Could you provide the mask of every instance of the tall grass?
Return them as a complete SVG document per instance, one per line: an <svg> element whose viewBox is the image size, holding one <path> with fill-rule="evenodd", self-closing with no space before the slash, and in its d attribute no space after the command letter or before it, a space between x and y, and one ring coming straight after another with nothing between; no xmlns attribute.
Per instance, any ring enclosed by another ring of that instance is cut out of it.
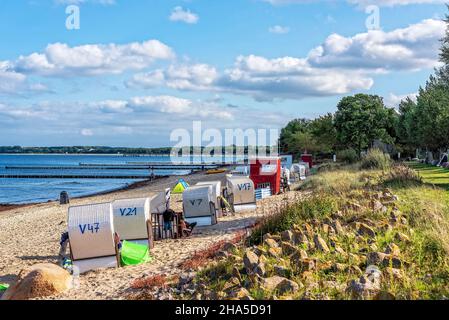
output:
<svg viewBox="0 0 449 320"><path fill-rule="evenodd" d="M392 162L389 155L382 152L381 150L377 149L370 149L367 154L363 157L360 163L360 168L362 169L369 170L373 169L382 170L388 170L391 166Z"/></svg>

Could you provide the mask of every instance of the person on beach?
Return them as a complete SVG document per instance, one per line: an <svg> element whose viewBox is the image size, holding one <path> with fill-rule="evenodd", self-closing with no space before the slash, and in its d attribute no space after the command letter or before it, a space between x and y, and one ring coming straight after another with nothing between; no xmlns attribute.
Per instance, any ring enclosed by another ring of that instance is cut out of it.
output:
<svg viewBox="0 0 449 320"><path fill-rule="evenodd" d="M193 223L191 224L184 220L184 219L181 215L179 224L180 230L180 234L183 236L189 237L192 234L193 230L197 224L198 223Z"/></svg>
<svg viewBox="0 0 449 320"><path fill-rule="evenodd" d="M176 213L171 209L167 209L163 214L163 219L164 225L163 229L167 235L167 232L172 232L172 223L174 219Z"/></svg>

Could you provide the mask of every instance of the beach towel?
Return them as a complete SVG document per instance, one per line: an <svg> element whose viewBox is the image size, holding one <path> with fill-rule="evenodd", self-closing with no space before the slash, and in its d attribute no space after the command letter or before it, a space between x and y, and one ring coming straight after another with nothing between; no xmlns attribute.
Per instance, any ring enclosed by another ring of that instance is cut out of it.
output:
<svg viewBox="0 0 449 320"><path fill-rule="evenodd" d="M123 266L128 266L141 264L149 262L153 259L150 257L148 246L134 243L126 241L123 241L121 252L121 261Z"/></svg>

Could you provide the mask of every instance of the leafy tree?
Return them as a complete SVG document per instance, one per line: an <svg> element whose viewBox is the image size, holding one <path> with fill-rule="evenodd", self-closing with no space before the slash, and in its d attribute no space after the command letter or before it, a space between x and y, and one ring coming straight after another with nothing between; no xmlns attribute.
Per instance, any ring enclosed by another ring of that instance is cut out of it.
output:
<svg viewBox="0 0 449 320"><path fill-rule="evenodd" d="M334 118L333 114L329 113L316 119L311 122L310 126L310 130L317 143L317 146L320 152L329 153L336 151L335 150L337 142L336 135L336 130L334 124Z"/></svg>
<svg viewBox="0 0 449 320"><path fill-rule="evenodd" d="M374 140L379 139L386 143L394 143L394 131L396 119L395 110L386 108L381 97L374 95L358 94L354 96L344 97L337 106L338 110L335 115L335 126L337 134L337 140L343 147L355 149L359 155L362 150L367 148Z"/></svg>
<svg viewBox="0 0 449 320"><path fill-rule="evenodd" d="M285 153L289 153L296 154L300 152L300 146L297 144L301 142L298 139L298 134L305 134L310 132L310 125L311 121L307 119L294 119L288 123L286 127L281 130L280 139L280 143L281 151ZM300 140L304 141L306 136L303 136Z"/></svg>
<svg viewBox="0 0 449 320"><path fill-rule="evenodd" d="M397 125L396 127L397 143L402 152L412 155L414 151L419 145L417 138L417 104L410 98L408 97L400 103L399 108L399 115Z"/></svg>

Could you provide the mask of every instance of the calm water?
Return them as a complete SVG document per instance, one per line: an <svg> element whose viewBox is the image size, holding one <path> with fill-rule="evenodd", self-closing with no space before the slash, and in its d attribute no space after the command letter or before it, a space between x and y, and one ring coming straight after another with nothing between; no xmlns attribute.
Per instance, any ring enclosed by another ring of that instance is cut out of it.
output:
<svg viewBox="0 0 449 320"><path fill-rule="evenodd" d="M78 166L81 164L109 164L122 165L131 162L170 162L170 158L165 156L149 156L129 157L105 155L0 155L0 175L21 175L25 174L32 175L39 175L43 174L48 175L75 175L79 174L90 175L134 175L138 175L147 176L151 173L147 170L99 170L95 168L71 170L63 169L42 170L36 169L8 169L5 167L16 166ZM58 199L61 191L67 191L71 197L75 197L84 196L100 192L108 191L124 187L132 183L144 180L142 179L133 180L125 179L4 179L0 178L0 204L10 203L15 204L42 202ZM180 175L187 174L187 171L154 170L154 175ZM202 159L194 157L193 161L199 161ZM218 161L222 159L212 159L209 161ZM189 157L185 159L189 162Z"/></svg>

